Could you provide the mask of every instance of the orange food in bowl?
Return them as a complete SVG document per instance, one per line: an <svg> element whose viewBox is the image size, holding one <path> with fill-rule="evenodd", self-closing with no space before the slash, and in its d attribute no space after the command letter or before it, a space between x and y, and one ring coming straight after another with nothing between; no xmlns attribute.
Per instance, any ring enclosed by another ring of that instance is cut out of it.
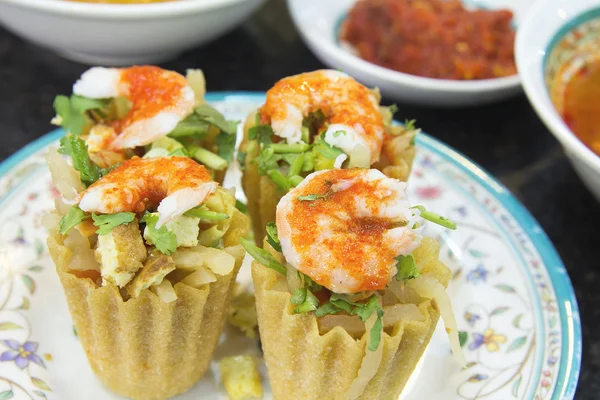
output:
<svg viewBox="0 0 600 400"><path fill-rule="evenodd" d="M513 14L507 10L466 10L459 0L359 0L352 9L342 27L340 39L354 48L361 58L378 65L409 74L441 79L464 80L496 78L517 74L513 52L515 33L511 25Z"/></svg>
<svg viewBox="0 0 600 400"><path fill-rule="evenodd" d="M600 156L600 102L597 100L600 93L600 59L583 68L574 75L566 85L564 94L562 115L566 123L576 136L593 151Z"/></svg>

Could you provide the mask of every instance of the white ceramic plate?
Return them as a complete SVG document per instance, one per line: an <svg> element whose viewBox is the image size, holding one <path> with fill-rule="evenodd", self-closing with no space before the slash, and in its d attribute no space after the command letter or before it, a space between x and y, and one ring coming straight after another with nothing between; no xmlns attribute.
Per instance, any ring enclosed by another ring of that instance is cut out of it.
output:
<svg viewBox="0 0 600 400"><path fill-rule="evenodd" d="M422 204L457 221L460 229L450 233L432 228L428 232L442 241L442 258L455 271L449 290L465 341L464 348L470 367L461 371L451 357L447 339L440 324L422 360L420 372L414 375L402 397L407 400L512 399L573 399L579 372L581 352L581 330L577 305L566 271L547 237L530 215L507 190L470 161L424 133L418 140L418 153L410 183L410 195L414 204ZM59 282L45 245L45 230L39 225L40 217L51 209L56 195L43 159L44 153L63 133L56 130L24 148L0 165L0 399L28 399L93 400L120 399L102 386L93 374L75 335ZM217 362L222 356L243 353L259 354L258 344L228 328L216 353L211 370L199 384L179 399L227 399L218 379ZM263 102L263 94L222 93L208 95L207 99L230 118L240 119ZM236 169L225 183L239 186L239 173ZM264 364L262 368L267 399L271 399ZM241 272L240 280L250 285L247 267Z"/></svg>
<svg viewBox="0 0 600 400"><path fill-rule="evenodd" d="M593 152L575 136L564 122L552 103L545 80L546 65L548 56L556 44L570 31L594 19L600 18L600 3L596 0L539 0L531 8L523 22L522 29L517 36L515 55L519 72L522 78L525 92L537 113L546 126L562 144L568 156L579 175L598 200L600 200L600 157Z"/></svg>
<svg viewBox="0 0 600 400"><path fill-rule="evenodd" d="M341 46L338 40L339 26L356 0L287 0L291 15L306 44L321 61L329 66L343 70L369 86L377 86L388 97L407 103L453 107L482 104L500 100L519 93L521 89L518 75L493 79L467 81L432 79L403 73L375 65L352 54ZM492 9L508 8L514 12L514 22L516 27L533 0L462 0L469 7Z"/></svg>
<svg viewBox="0 0 600 400"><path fill-rule="evenodd" d="M55 51L66 58L87 64L109 66L127 66L135 64L154 64L172 59L184 51L209 41L232 29L243 21L262 4L265 0L183 0L163 3L145 4L104 4L75 2L68 0L0 0L0 23L9 30L27 40Z"/></svg>

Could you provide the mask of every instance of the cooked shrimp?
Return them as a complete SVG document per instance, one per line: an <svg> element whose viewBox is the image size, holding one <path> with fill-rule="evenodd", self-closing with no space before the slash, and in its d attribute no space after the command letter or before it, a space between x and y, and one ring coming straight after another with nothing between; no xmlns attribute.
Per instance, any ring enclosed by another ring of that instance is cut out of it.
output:
<svg viewBox="0 0 600 400"><path fill-rule="evenodd" d="M283 253L288 263L320 284L337 293L354 293L363 291L382 290L397 272L397 256L410 254L419 245L420 237L412 228L413 215L405 198L405 183L387 177L377 170L353 169L335 169L315 172L309 176L299 185L282 198L277 208L276 223Z"/></svg>
<svg viewBox="0 0 600 400"><path fill-rule="evenodd" d="M159 214L158 227L204 202L208 196L216 190L218 184L212 180L209 173L205 167L186 157L166 157L145 159L137 158L128 160L93 184L82 194L78 205L83 211L110 214L122 212L131 212L140 213L150 208L156 207Z"/></svg>
<svg viewBox="0 0 600 400"><path fill-rule="evenodd" d="M96 99L124 96L131 101L132 107L123 120L115 121L111 124L115 132L115 138L110 143L110 149L118 149L131 148L148 144L172 131L179 122L192 112L195 102L194 92L183 75L153 66L138 66L129 68L121 69L94 67L85 72L73 87L73 93L78 95Z"/></svg>
<svg viewBox="0 0 600 400"><path fill-rule="evenodd" d="M309 113L320 110L325 114L328 125L323 138L326 142L343 150L350 158L350 166L368 167L379 159L384 131L384 126L377 99L368 89L344 73L333 70L319 70L285 78L276 83L267 93L266 101L260 112L262 122L271 124L275 134L285 139L290 143L296 143L301 140L302 121Z"/></svg>

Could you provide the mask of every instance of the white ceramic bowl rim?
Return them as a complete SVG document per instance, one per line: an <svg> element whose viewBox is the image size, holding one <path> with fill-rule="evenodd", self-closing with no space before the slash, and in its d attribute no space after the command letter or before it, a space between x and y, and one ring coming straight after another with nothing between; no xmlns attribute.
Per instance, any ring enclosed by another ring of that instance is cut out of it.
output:
<svg viewBox="0 0 600 400"><path fill-rule="evenodd" d="M520 78L518 74L504 77L487 79L463 80L439 79L419 76L401 72L374 64L363 59L343 48L340 43L339 36L341 25L347 17L347 11L345 11L340 16L334 28L334 51L338 57L352 58L356 66L364 71L376 76L380 79L389 79L418 88L427 89L439 89L458 92L484 92L512 86L518 86L520 83Z"/></svg>
<svg viewBox="0 0 600 400"><path fill-rule="evenodd" d="M84 16L88 18L112 18L116 19L123 18L131 19L162 18L183 15L192 12L206 11L242 2L243 0L178 0L160 3L140 4L115 4L95 3L77 2L66 0L0 0L2 3L44 11L50 13L73 16Z"/></svg>
<svg viewBox="0 0 600 400"><path fill-rule="evenodd" d="M545 72L547 59L554 46L569 32L574 28L594 18L600 18L600 7L595 7L582 12L565 22L544 44L544 55L536 72L525 66L525 48L529 30L534 30L541 11L548 6L546 0L538 0L532 7L521 25L521 34L517 34L516 47L517 66L523 82L524 89L537 113L556 137L567 150L573 152L585 162L596 170L600 170L600 157L585 145L568 127L552 104L547 88L542 92L538 88L535 83L535 74L540 74L545 83Z"/></svg>

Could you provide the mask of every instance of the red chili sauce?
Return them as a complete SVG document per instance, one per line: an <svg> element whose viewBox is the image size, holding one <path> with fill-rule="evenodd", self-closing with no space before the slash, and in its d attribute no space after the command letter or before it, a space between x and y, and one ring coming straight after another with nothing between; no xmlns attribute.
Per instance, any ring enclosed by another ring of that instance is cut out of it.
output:
<svg viewBox="0 0 600 400"><path fill-rule="evenodd" d="M340 39L353 47L361 58L372 63L404 73L439 79L467 80L497 78L516 74L516 68L514 58L514 48L515 33L511 26L513 15L511 11L505 10L466 10L459 0L359 0L350 12L342 27Z"/></svg>

